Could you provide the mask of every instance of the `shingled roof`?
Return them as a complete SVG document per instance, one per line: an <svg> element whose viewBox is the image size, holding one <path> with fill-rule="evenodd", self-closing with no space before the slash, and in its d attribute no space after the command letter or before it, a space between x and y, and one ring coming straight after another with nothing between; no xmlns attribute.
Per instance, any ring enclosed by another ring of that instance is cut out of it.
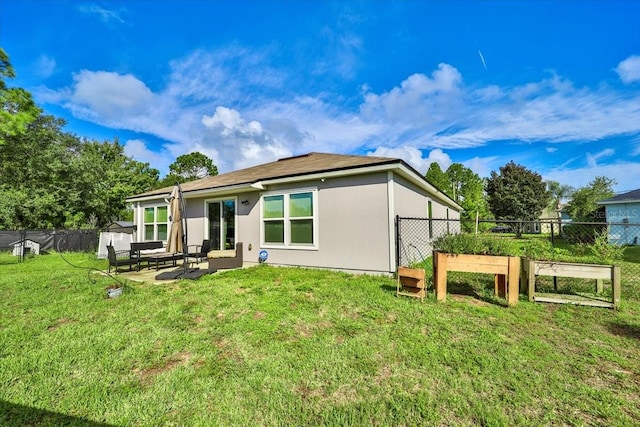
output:
<svg viewBox="0 0 640 427"><path fill-rule="evenodd" d="M185 196L190 192L219 189L226 187L253 184L268 180L300 176L312 174L391 164L402 164L409 168L402 160L394 158L332 154L312 152L308 154L281 159L276 161L201 179L181 184L182 190ZM147 198L151 196L162 196L171 192L172 187L165 187L129 197L128 200Z"/></svg>
<svg viewBox="0 0 640 427"><path fill-rule="evenodd" d="M606 204L625 203L640 202L640 189L636 189L629 192L623 193L607 199L602 200L597 202L599 204Z"/></svg>

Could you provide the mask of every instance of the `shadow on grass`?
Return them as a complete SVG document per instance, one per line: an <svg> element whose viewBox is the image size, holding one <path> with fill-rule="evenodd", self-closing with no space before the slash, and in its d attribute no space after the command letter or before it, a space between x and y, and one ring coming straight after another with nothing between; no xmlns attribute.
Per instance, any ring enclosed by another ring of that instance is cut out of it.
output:
<svg viewBox="0 0 640 427"><path fill-rule="evenodd" d="M381 289L386 292L391 292L395 293L397 289L397 286L395 285L389 285L385 284L380 286Z"/></svg>
<svg viewBox="0 0 640 427"><path fill-rule="evenodd" d="M610 322L608 326L609 331L614 334L619 336L637 339L640 340L640 326L631 325L626 323L618 322Z"/></svg>
<svg viewBox="0 0 640 427"><path fill-rule="evenodd" d="M9 427L28 426L68 426L91 427L108 427L113 425L88 420L84 418L66 415L50 411L26 406L12 403L0 399L0 425Z"/></svg>
<svg viewBox="0 0 640 427"><path fill-rule="evenodd" d="M484 302L502 307L506 307L508 305L506 301L495 296L493 294L489 295L489 293L494 291L492 286L491 289L487 288L486 294L481 293L468 283L462 282L447 282L447 294L452 295L458 295L471 297ZM396 286L388 285L379 286L383 291L395 294L397 289ZM434 294L433 286L429 283L426 288L427 294Z"/></svg>
<svg viewBox="0 0 640 427"><path fill-rule="evenodd" d="M485 289L485 293L478 292L476 288L467 282L462 282L452 281L447 283L447 293L454 295L459 295L468 296L492 305L503 306L507 306L506 302L493 296L493 285L490 289L487 285Z"/></svg>

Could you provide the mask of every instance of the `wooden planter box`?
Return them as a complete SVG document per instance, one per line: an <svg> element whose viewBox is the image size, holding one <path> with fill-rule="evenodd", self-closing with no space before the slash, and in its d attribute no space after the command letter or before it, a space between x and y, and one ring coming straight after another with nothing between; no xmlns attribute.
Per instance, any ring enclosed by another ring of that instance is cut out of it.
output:
<svg viewBox="0 0 640 427"><path fill-rule="evenodd" d="M487 273L495 275L495 291L496 295L506 298L509 305L513 306L517 304L519 295L519 287L521 262L520 257L499 256L487 255L453 254L438 252L433 252L433 270L434 284L437 300L442 301L446 301L447 286L447 272L452 271L478 273Z"/></svg>
<svg viewBox="0 0 640 427"><path fill-rule="evenodd" d="M620 303L620 295L621 287L620 283L621 273L620 266L587 264L546 261L541 261L525 258L523 263L522 288L528 290L529 301L557 303L566 303L611 308L618 308ZM602 298L575 295L540 293L535 292L535 279L537 275L543 276L577 278L582 279L595 279L596 294L602 292L602 280L611 280L612 286L612 297L610 301Z"/></svg>
<svg viewBox="0 0 640 427"><path fill-rule="evenodd" d="M425 285L425 270L421 268L417 269L414 269L406 267L398 267L397 278L397 295L402 295L416 297L423 300L426 294Z"/></svg>

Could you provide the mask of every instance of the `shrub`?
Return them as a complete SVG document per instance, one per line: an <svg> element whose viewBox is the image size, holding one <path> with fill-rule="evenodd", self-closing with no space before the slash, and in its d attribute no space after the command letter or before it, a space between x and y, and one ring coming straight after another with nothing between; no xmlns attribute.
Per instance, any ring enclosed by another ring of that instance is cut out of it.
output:
<svg viewBox="0 0 640 427"><path fill-rule="evenodd" d="M608 232L605 230L597 235L593 243L589 247L594 256L603 261L609 264L612 264L623 259L625 250L624 246L615 245L608 242Z"/></svg>
<svg viewBox="0 0 640 427"><path fill-rule="evenodd" d="M436 239L434 243L434 248L438 251L455 254L497 255L504 256L518 256L520 252L517 242L513 240L486 236L477 236L470 234L450 234Z"/></svg>
<svg viewBox="0 0 640 427"><path fill-rule="evenodd" d="M537 239L533 239L525 242L523 246L522 251L523 255L529 258L536 259L549 259L552 257L554 248L548 240Z"/></svg>

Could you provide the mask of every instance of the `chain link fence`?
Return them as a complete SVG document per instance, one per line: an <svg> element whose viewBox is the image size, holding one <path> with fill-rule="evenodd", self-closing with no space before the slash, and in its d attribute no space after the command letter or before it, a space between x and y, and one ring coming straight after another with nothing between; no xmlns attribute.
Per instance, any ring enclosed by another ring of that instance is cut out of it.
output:
<svg viewBox="0 0 640 427"><path fill-rule="evenodd" d="M514 239L521 247L531 240L538 240L549 243L553 255L572 258L577 262L606 264L601 252L608 249L619 254L614 264L621 266L622 280L622 297L640 299L640 224L629 223L577 222L560 221L555 218L532 221L466 220L415 218L396 217L397 252L396 257L398 266L424 266L428 280L432 283L432 253L434 249L434 241L439 237L450 234L465 233L482 235L497 239ZM488 274L452 272L448 278L448 286L452 293L470 294L481 297L482 290L493 293L494 277ZM556 278L536 276L536 289L559 293L573 293L581 287L591 287L592 283L568 278Z"/></svg>

